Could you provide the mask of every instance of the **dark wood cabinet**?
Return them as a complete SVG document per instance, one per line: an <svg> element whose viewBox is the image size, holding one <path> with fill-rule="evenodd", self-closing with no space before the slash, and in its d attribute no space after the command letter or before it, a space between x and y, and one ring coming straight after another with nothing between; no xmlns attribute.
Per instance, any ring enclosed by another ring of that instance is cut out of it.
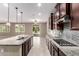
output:
<svg viewBox="0 0 79 59"><path fill-rule="evenodd" d="M58 30L63 30L64 28L64 23L62 21L57 24Z"/></svg>
<svg viewBox="0 0 79 59"><path fill-rule="evenodd" d="M67 23L70 25L71 30L79 30L79 22L78 24L79 20L79 3L60 3L62 4L58 4L60 5L60 10L59 8L60 12L59 11L60 15L60 19L59 20L62 18L64 18L65 21L69 20L71 22ZM57 26L59 30L63 29L65 22L58 24L57 25ZM63 26L61 26L62 23Z"/></svg>
<svg viewBox="0 0 79 59"><path fill-rule="evenodd" d="M64 17L66 14L66 3L61 3L60 6L60 18Z"/></svg>
<svg viewBox="0 0 79 59"><path fill-rule="evenodd" d="M59 56L66 56L63 52L59 49Z"/></svg>
<svg viewBox="0 0 79 59"><path fill-rule="evenodd" d="M70 16L71 11L70 13L70 3L60 3L58 4L57 4L55 8L56 8L57 11L56 12L59 12L59 16L56 18L55 19L56 24L57 22L56 27L57 25L57 30L63 30L64 28L64 22L65 24L68 20L69 22L71 17ZM57 15L56 13L55 15ZM57 10L57 9L58 9L59 10Z"/></svg>
<svg viewBox="0 0 79 59"><path fill-rule="evenodd" d="M56 21L59 20L60 16L60 3L57 3L56 7L55 5L55 14L54 12L55 16L55 19Z"/></svg>
<svg viewBox="0 0 79 59"><path fill-rule="evenodd" d="M52 47L53 49L52 44L50 40L49 46L49 50L51 57L53 53L52 51L53 51Z"/></svg>
<svg viewBox="0 0 79 59"><path fill-rule="evenodd" d="M49 24L49 29L53 30L53 13L51 13L49 17L49 22L48 20Z"/></svg>
<svg viewBox="0 0 79 59"><path fill-rule="evenodd" d="M48 50L51 50L49 48L50 48L49 44L49 40L48 42Z"/></svg>
<svg viewBox="0 0 79 59"><path fill-rule="evenodd" d="M70 12L71 7L71 3L61 3L60 6L60 19L65 17L69 17L70 19L70 15L71 11Z"/></svg>
<svg viewBox="0 0 79 59"><path fill-rule="evenodd" d="M51 56L66 56L55 44L50 41L50 46L48 47L50 47L49 51Z"/></svg>
<svg viewBox="0 0 79 59"><path fill-rule="evenodd" d="M26 55L26 43L23 43L22 46L22 56Z"/></svg>
<svg viewBox="0 0 79 59"><path fill-rule="evenodd" d="M55 7L55 12L53 12L53 16L51 17L50 15L49 22L49 28L52 30L56 28L57 28L57 30L63 30L64 26L65 23L69 24L70 29L73 30L79 30L79 22L78 24L79 20L79 3L58 3ZM56 25L54 24L57 23ZM51 15L52 15L52 14L51 13ZM52 21L52 19L53 19L53 20ZM52 24L53 24L53 25L52 26ZM58 27L56 27L56 26L57 26Z"/></svg>
<svg viewBox="0 0 79 59"><path fill-rule="evenodd" d="M55 15L54 18L55 16L55 21L59 20L59 11L55 11L54 15L55 14Z"/></svg>
<svg viewBox="0 0 79 59"><path fill-rule="evenodd" d="M71 6L71 29L74 30L79 30L79 3L72 3Z"/></svg>
<svg viewBox="0 0 79 59"><path fill-rule="evenodd" d="M30 50L33 45L32 42L33 44L33 37L30 38L23 43L22 46L22 56L27 56Z"/></svg>
<svg viewBox="0 0 79 59"><path fill-rule="evenodd" d="M55 45L53 45L53 56L67 56Z"/></svg>
<svg viewBox="0 0 79 59"><path fill-rule="evenodd" d="M52 48L53 46L52 53L53 56L58 56L59 54L59 48L55 45L52 43Z"/></svg>
<svg viewBox="0 0 79 59"><path fill-rule="evenodd" d="M48 28L51 29L51 16L49 16L48 23L49 21L48 25L49 23Z"/></svg>
<svg viewBox="0 0 79 59"><path fill-rule="evenodd" d="M54 17L53 13L51 13L51 30L53 30L53 17Z"/></svg>

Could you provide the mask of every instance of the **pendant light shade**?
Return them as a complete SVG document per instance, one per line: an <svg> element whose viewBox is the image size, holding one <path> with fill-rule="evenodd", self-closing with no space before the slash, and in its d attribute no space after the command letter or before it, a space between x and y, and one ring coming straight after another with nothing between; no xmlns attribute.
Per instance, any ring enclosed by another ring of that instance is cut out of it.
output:
<svg viewBox="0 0 79 59"><path fill-rule="evenodd" d="M15 7L16 11L16 22L19 22L17 21L18 19L18 7ZM16 24L16 27L18 27L18 24Z"/></svg>
<svg viewBox="0 0 79 59"><path fill-rule="evenodd" d="M10 26L9 18L10 14L10 10L9 3L8 4L8 20L6 24L8 26Z"/></svg>
<svg viewBox="0 0 79 59"><path fill-rule="evenodd" d="M37 24L37 20L36 21L35 19L34 24Z"/></svg>
<svg viewBox="0 0 79 59"><path fill-rule="evenodd" d="M23 14L23 12L21 12L21 23L22 25Z"/></svg>

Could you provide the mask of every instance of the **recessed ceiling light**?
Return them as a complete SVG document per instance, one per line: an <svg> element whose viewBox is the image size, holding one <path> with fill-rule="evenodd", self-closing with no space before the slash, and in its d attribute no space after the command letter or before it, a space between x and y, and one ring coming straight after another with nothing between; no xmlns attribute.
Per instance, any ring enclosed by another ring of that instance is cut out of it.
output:
<svg viewBox="0 0 79 59"><path fill-rule="evenodd" d="M6 7L8 7L8 4L6 3L2 4Z"/></svg>
<svg viewBox="0 0 79 59"><path fill-rule="evenodd" d="M40 3L37 4L39 8L40 7L43 5Z"/></svg>
<svg viewBox="0 0 79 59"><path fill-rule="evenodd" d="M19 16L22 14L18 13L18 17Z"/></svg>
<svg viewBox="0 0 79 59"><path fill-rule="evenodd" d="M38 13L39 16L41 16L41 13Z"/></svg>

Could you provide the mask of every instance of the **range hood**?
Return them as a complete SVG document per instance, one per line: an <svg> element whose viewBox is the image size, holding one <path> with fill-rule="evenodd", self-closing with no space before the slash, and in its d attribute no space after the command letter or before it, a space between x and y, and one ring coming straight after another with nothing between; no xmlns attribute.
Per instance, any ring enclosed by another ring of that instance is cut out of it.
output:
<svg viewBox="0 0 79 59"><path fill-rule="evenodd" d="M69 15L68 17L67 15L62 18L64 18L63 22L65 23L69 23L70 21Z"/></svg>

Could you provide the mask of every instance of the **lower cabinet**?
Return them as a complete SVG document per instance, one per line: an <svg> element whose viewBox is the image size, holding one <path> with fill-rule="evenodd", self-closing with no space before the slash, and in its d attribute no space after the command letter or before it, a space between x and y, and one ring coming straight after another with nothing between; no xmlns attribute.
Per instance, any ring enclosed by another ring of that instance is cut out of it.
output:
<svg viewBox="0 0 79 59"><path fill-rule="evenodd" d="M57 46L53 44L52 46L53 48L52 47L53 52L52 50L53 53L53 56L66 56Z"/></svg>
<svg viewBox="0 0 79 59"><path fill-rule="evenodd" d="M59 51L59 56L66 56L60 49Z"/></svg>
<svg viewBox="0 0 79 59"><path fill-rule="evenodd" d="M49 51L51 56L66 56L55 44L50 41L47 43L49 43L48 46Z"/></svg>
<svg viewBox="0 0 79 59"><path fill-rule="evenodd" d="M53 56L58 56L58 50L57 52L54 48L53 50Z"/></svg>
<svg viewBox="0 0 79 59"><path fill-rule="evenodd" d="M33 39L31 38L30 37L27 41L22 44L22 56L27 56L30 50L33 45L32 42L33 44Z"/></svg>
<svg viewBox="0 0 79 59"><path fill-rule="evenodd" d="M53 44L51 42L52 50L52 56L58 56L59 54L59 48Z"/></svg>
<svg viewBox="0 0 79 59"><path fill-rule="evenodd" d="M49 49L50 52L51 57L53 54L53 48L51 42L50 43L50 51Z"/></svg>

